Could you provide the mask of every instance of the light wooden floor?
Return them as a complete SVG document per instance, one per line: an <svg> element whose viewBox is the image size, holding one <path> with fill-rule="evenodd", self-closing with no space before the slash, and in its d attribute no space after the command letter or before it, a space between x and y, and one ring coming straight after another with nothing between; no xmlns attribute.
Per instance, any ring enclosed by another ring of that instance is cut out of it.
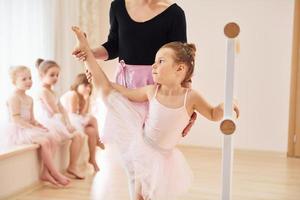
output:
<svg viewBox="0 0 300 200"><path fill-rule="evenodd" d="M232 200L300 200L300 159L287 158L284 154L279 153L246 151L236 151L235 155L233 175L233 183ZM9 200L84 200L92 199L99 200L128 200L126 176L119 165L114 151L108 148L107 151L99 153L102 168L100 173L94 175L90 172L87 172L88 176L86 180L80 181L73 181L70 187L62 189L53 188L46 185L32 189ZM221 155L220 150L188 147L181 147L181 148L192 168L195 178L193 185L189 192L179 200L215 200L219 199L220 193Z"/></svg>

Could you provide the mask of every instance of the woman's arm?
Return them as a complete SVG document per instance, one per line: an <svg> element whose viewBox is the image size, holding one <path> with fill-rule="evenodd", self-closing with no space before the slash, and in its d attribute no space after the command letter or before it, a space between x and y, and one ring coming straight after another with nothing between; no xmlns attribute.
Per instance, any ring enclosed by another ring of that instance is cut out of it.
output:
<svg viewBox="0 0 300 200"><path fill-rule="evenodd" d="M109 13L110 28L107 42L106 42L100 46L100 47L102 54L105 50L106 54L105 56L106 56L105 60L110 60L118 57L119 53L119 27L118 22L116 17L116 13L119 12L115 7L116 2L112 0ZM100 51L96 49L94 50L93 50L95 57L98 58ZM95 52L98 51L98 53Z"/></svg>
<svg viewBox="0 0 300 200"><path fill-rule="evenodd" d="M108 51L102 46L92 49L93 55L94 53L95 58L103 60L107 60L109 57Z"/></svg>

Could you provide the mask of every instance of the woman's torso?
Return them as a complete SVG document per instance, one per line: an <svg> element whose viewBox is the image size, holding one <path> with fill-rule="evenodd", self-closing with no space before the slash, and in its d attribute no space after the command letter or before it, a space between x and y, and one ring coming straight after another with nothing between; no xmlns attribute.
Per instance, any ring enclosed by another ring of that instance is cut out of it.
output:
<svg viewBox="0 0 300 200"><path fill-rule="evenodd" d="M115 29L115 38L117 41L119 60L124 60L127 64L134 65L149 65L153 64L156 52L158 51L160 47L169 42L174 41L179 41L186 42L186 32L184 11L176 4L172 4L168 7L161 9L156 13L154 13L153 17L143 22L138 22L132 19L126 8L125 0L116 0L112 2L111 8L115 21L111 26ZM114 37L112 33L110 36Z"/></svg>

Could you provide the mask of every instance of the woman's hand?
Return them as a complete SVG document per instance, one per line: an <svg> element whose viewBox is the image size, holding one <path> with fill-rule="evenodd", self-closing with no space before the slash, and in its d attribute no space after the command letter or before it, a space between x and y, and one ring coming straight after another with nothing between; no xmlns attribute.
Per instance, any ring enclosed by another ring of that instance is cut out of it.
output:
<svg viewBox="0 0 300 200"><path fill-rule="evenodd" d="M86 69L85 73L88 80L88 82L90 82L91 84L92 80L92 74L87 70Z"/></svg>
<svg viewBox="0 0 300 200"><path fill-rule="evenodd" d="M75 47L72 53L73 56L79 61L85 61L87 57L87 56L86 52L78 47Z"/></svg>
<svg viewBox="0 0 300 200"><path fill-rule="evenodd" d="M191 128L194 124L197 118L197 114L198 113L194 112L193 113L188 124L184 129L182 133L182 137L185 137L187 135Z"/></svg>

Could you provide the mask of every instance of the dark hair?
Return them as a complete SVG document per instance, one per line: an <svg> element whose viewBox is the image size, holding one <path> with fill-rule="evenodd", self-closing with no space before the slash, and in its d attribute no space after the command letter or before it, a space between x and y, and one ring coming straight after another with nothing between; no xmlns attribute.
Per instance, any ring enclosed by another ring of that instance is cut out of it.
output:
<svg viewBox="0 0 300 200"><path fill-rule="evenodd" d="M54 61L50 60L46 60L39 58L37 59L35 64L37 69L38 69L40 75L45 75L43 74L47 73L48 70L53 67L58 67L59 69L59 65Z"/></svg>
<svg viewBox="0 0 300 200"><path fill-rule="evenodd" d="M194 71L195 61L195 56L196 48L194 44L190 43L175 42L171 42L162 46L161 48L169 48L173 50L175 55L174 58L176 63L181 63L185 64L188 68L186 75L183 81L182 82L182 86L185 86L191 83L191 79Z"/></svg>

